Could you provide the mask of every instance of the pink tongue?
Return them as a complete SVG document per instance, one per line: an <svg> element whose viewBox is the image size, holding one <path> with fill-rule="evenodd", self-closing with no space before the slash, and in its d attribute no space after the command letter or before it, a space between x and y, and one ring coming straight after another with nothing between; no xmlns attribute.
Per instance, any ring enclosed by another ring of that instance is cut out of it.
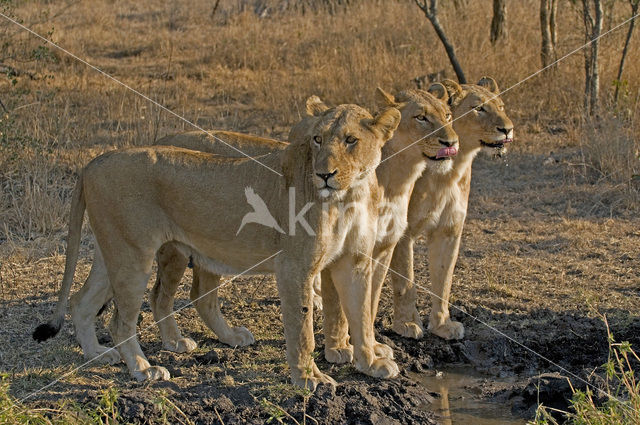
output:
<svg viewBox="0 0 640 425"><path fill-rule="evenodd" d="M457 148L453 147L447 147L439 149L436 155L436 158L442 158L446 157L455 156L457 153Z"/></svg>
<svg viewBox="0 0 640 425"><path fill-rule="evenodd" d="M505 138L505 139L501 141L504 143L509 143L513 141L513 139L509 138Z"/></svg>

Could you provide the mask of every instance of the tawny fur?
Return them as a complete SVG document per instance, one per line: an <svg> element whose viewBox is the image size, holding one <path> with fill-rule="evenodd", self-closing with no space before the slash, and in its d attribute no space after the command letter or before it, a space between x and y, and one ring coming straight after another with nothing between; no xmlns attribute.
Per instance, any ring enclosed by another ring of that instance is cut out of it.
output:
<svg viewBox="0 0 640 425"><path fill-rule="evenodd" d="M155 254L167 241L175 244L182 255L195 257L197 265L217 274L242 272L250 268L256 273L275 272L280 296L287 347L287 358L294 384L314 388L319 382L336 383L318 370L311 356L314 346L311 301L312 282L321 269L330 271L341 299L353 299L346 311L356 348L354 355L357 369L376 377L392 377L398 374L397 365L389 359L376 357L373 350L373 328L370 310L371 253L375 239L377 183L373 171L380 161L382 144L391 137L400 120L400 112L390 107L374 118L365 110L354 105L343 105L329 109L316 98L308 103L309 114L292 131L296 136L285 149L257 159L285 176L281 177L252 160L226 158L182 148L157 146L109 152L93 160L81 173L72 208L67 264L56 315L50 323L60 323L74 271L78 247L77 240L85 207L98 246L89 278L81 290L72 297L72 317L85 355L103 355L107 350L94 342L93 319L103 304L113 297L116 308L110 329L119 352L135 379L167 379L170 373L161 366L150 366L135 339L136 321ZM295 211L300 211L309 201L318 204L305 215L315 235L310 235L298 228L294 237L254 223L234 235L246 211L245 187L252 187L262 198L280 224L287 223L292 187L295 195ZM316 174L339 171L326 181L333 189L323 189L325 181ZM346 214L340 210L338 201L352 204L354 208ZM346 144L347 136L357 137L357 144ZM279 252L276 256L256 267L257 263ZM313 141L315 136L323 138L321 145Z"/></svg>
<svg viewBox="0 0 640 425"><path fill-rule="evenodd" d="M374 200L378 208L377 233L373 269L371 313L375 319L380 292L386 271L382 264L388 265L393 249L407 226L407 208L414 183L426 166L436 173L445 173L451 166L451 160L434 161L428 158L434 158L444 142L457 147L457 137L450 126L451 114L445 102L449 97L442 86L441 100L429 93L419 90L410 90L400 93L395 97L379 89L378 93L386 105L400 108L402 120L394 136L383 148L383 158L394 156L390 161L382 163L376 170L379 197ZM349 341L347 324L329 273L325 272L322 279L323 296L325 308L325 359L338 363L351 361L353 349ZM163 270L170 270L177 261L176 249L166 245L158 255L159 275L152 297L152 304L164 307L156 316L163 317L170 313L175 292L179 281L179 275L174 276L166 275ZM250 343L254 340L245 328L237 328L237 336L230 331L215 299L211 303L210 313L200 313L205 321L223 341L232 344ZM193 132L164 138L157 143L191 147L210 152L220 152L228 149L219 142ZM250 135L215 133L227 143L233 143L253 154L262 154L282 149L287 145L273 140L255 140L256 145L249 145ZM182 337L173 319L160 323L161 333L166 348L174 347ZM392 350L384 344L376 343L376 355L392 357ZM199 281L208 280L216 283L220 277L197 271ZM199 284L194 280L192 292ZM181 259L183 270L187 260ZM341 300L343 304L349 300Z"/></svg>
<svg viewBox="0 0 640 425"><path fill-rule="evenodd" d="M490 144L500 145L505 140L513 140L513 124L505 112L502 100L497 96L499 92L496 82L491 77L484 77L475 85L461 85L449 80L442 81L449 94L454 118L454 129L460 138L460 151L454 160L452 169L444 174L425 171L415 185L409 205L407 231L396 247L391 262L391 279L394 297L393 331L407 337L420 338L423 334L423 325L416 308L416 289L414 285L413 254L414 240L425 236L427 244L432 296L432 308L428 327L431 332L445 339L460 339L465 335L462 323L450 319L449 306L453 271L457 260L460 241L467 210L473 160L481 149L497 149L486 147ZM440 91L442 86L432 86L431 91Z"/></svg>

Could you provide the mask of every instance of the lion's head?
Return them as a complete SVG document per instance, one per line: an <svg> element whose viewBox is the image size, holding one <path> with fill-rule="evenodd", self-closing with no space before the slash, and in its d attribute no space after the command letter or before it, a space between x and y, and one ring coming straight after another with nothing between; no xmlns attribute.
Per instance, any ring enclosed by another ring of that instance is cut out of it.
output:
<svg viewBox="0 0 640 425"><path fill-rule="evenodd" d="M381 160L381 148L392 136L400 121L400 112L394 108L386 108L374 117L366 110L360 106L347 104L329 108L315 95L306 100L306 117L292 128L289 138L290 142L308 150L311 160L311 172L314 186L321 199L340 199L348 189L356 185L374 170Z"/></svg>
<svg viewBox="0 0 640 425"><path fill-rule="evenodd" d="M492 77L482 77L476 85L470 84L461 85L451 80L445 80L438 84L431 85L429 91L433 93L441 92L441 86L445 87L449 96L449 103L454 116L454 127L461 139L461 149L466 150L481 148L503 152L507 143L513 141L513 124L505 112L503 101L497 96L500 92L497 84Z"/></svg>
<svg viewBox="0 0 640 425"><path fill-rule="evenodd" d="M414 148L419 149L429 169L436 172L444 173L450 170L452 166L451 158L457 154L458 138L451 125L452 115L447 104L448 94L443 85L441 91L435 94L420 90L409 90L403 91L394 96L379 88L377 90L379 97L389 106L395 107L400 110L402 118L395 137L396 142L394 146L395 150Z"/></svg>

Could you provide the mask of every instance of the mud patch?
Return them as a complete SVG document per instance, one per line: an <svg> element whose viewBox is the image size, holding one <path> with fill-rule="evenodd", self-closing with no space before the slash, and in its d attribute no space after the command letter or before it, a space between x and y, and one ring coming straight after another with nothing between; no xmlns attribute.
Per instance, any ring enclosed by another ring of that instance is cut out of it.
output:
<svg viewBox="0 0 640 425"><path fill-rule="evenodd" d="M301 394L286 398L277 403L252 395L246 387L230 388L213 382L180 389L175 383L159 383L152 385L150 389L137 388L123 392L118 399L118 406L123 423L151 423L162 418L162 397L170 399L177 409L167 405L164 414L176 418L183 414L195 423L262 424L279 419L292 424L292 417L301 424L306 413L306 423L375 424L436 424L435 415L427 409L429 402L433 401L433 395L405 377L394 380L381 382L357 380L349 380L336 387L321 385L306 401ZM162 396L152 397L152 393L159 391Z"/></svg>
<svg viewBox="0 0 640 425"><path fill-rule="evenodd" d="M418 379L418 374L408 375L406 371L421 372L433 368L438 369L447 368L454 364L470 365L473 370L487 375L488 379L473 388L480 400L507 403L513 414L525 418L533 418L538 403L567 411L572 393L571 388L584 389L589 384L598 389L598 368L607 361L608 353L607 331L604 324L600 318L588 316L580 312L559 313L548 309L541 309L528 312L506 313L458 302L458 310L452 308L452 317L465 324L466 336L462 341L445 341L428 333L419 341L411 340L397 336L387 328L377 327L382 340L395 348L397 358L405 369L404 374ZM608 316L611 330L617 341L630 341L633 347L640 345L640 318L620 310L608 310ZM507 385L503 378L509 378Z"/></svg>

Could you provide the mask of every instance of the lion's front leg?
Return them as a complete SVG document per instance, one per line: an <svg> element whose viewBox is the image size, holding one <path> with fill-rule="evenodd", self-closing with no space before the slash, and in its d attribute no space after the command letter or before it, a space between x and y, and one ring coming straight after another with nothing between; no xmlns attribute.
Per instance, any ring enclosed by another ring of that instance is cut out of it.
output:
<svg viewBox="0 0 640 425"><path fill-rule="evenodd" d="M313 319L312 286L315 275L308 268L295 265L296 261L291 258L287 258L285 254L280 254L276 266L276 274L278 290L281 301L281 307L285 336L287 361L291 370L292 381L296 385L314 390L318 384L323 383L338 385L331 377L319 371L312 356L315 345L313 330Z"/></svg>
<svg viewBox="0 0 640 425"><path fill-rule="evenodd" d="M393 378L399 374L399 369L397 365L392 359L379 357L375 354L374 347L375 342L371 312L371 259L367 256L354 257L345 255L330 266L329 270L348 321L351 338L354 348L354 355L355 365L358 370L368 375L381 378Z"/></svg>
<svg viewBox="0 0 640 425"><path fill-rule="evenodd" d="M352 362L353 358L353 347L349 342L349 332L347 320L343 310L340 304L340 299L335 287L331 274L328 270L323 270L321 277L322 294L324 307L323 312L324 321L323 328L325 339L325 350L324 348L325 359L329 362L339 364Z"/></svg>
<svg viewBox="0 0 640 425"><path fill-rule="evenodd" d="M392 329L397 333L405 337L417 339L422 338L424 331L421 319L416 307L416 301L417 297L416 288L414 284L413 251L414 240L406 234L397 244L394 250L390 267L391 282L393 290L394 306Z"/></svg>
<svg viewBox="0 0 640 425"><path fill-rule="evenodd" d="M391 259L392 258L393 248L389 248L375 255L375 260L372 264L372 275L371 316L372 324L374 324L377 316L379 302L382 290ZM393 350L387 345L374 340L374 353L379 357L394 359Z"/></svg>
<svg viewBox="0 0 640 425"><path fill-rule="evenodd" d="M449 229L438 229L429 235L428 244L429 267L432 284L432 309L429 321L429 331L447 340L464 338L464 326L459 322L451 320L449 312L449 302L454 268L457 260L460 242L462 225L455 226L455 230Z"/></svg>

